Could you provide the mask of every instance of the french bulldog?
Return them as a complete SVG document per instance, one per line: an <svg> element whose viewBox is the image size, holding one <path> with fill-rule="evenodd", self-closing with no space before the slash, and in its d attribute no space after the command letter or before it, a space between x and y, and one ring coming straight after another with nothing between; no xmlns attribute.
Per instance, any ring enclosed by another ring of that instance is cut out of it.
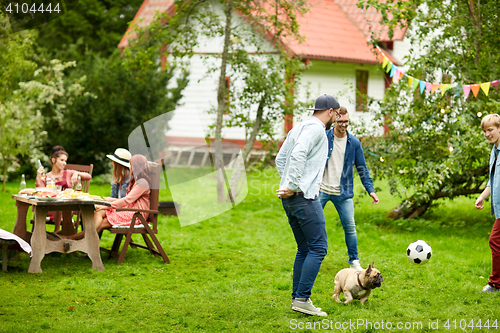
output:
<svg viewBox="0 0 500 333"><path fill-rule="evenodd" d="M340 293L343 292L346 299L344 303L349 304L354 299L359 299L362 305L368 298L373 288L380 287L384 280L379 270L373 268L373 261L366 270L360 271L350 268L343 269L336 274L334 283L335 283L334 293L333 297L337 302L341 302L339 298Z"/></svg>

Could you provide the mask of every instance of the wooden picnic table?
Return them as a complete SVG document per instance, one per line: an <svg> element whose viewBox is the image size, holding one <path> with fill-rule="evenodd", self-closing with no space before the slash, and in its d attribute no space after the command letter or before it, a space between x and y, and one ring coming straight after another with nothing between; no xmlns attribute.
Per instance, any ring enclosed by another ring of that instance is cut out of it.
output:
<svg viewBox="0 0 500 333"><path fill-rule="evenodd" d="M17 212L16 222L13 233L31 244L32 250L32 257L28 271L30 273L43 273L40 264L46 253L54 252L67 253L79 251L86 253L92 261L92 269L96 269L99 271L104 271L104 267L101 259L99 247L99 238L94 225L94 204L111 206L111 203L101 200L66 200L62 199L56 200L33 198L29 198L25 196L13 195L12 197L16 200ZM76 232L71 222L71 211L82 211L82 220L85 227L85 235L83 239L79 240L62 239L54 236L48 238L46 232L46 217L48 211L63 211L62 234L70 234ZM34 227L33 234L27 231L26 220L28 211L30 206L34 206Z"/></svg>

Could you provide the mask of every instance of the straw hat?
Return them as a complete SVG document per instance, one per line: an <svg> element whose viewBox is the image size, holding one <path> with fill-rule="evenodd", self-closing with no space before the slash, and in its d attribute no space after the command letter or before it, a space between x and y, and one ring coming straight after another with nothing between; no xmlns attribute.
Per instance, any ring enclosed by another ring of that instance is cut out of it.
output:
<svg viewBox="0 0 500 333"><path fill-rule="evenodd" d="M129 162L131 157L131 153L127 150L122 148L117 148L119 149L116 149L113 155L106 155L107 157L115 162L127 167L130 168L130 164Z"/></svg>

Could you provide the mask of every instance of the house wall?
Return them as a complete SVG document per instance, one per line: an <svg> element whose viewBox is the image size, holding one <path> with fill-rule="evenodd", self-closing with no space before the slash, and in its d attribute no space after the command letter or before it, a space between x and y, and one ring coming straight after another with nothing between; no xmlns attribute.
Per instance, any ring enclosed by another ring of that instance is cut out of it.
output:
<svg viewBox="0 0 500 333"><path fill-rule="evenodd" d="M375 65L359 64L351 63L315 60L311 61L309 69L301 75L301 82L298 93L301 101L307 101L307 91L310 96L310 105L313 106L315 98L325 93L335 96L341 105L346 107L350 115L350 119L354 126L350 126L354 129L356 125L361 124L361 120L365 121L366 125L371 126L370 122L373 120L373 116L367 112L361 112L355 111L355 104L356 70L366 70L369 72L368 77L368 96L378 99L383 98L385 89L384 76L380 65ZM300 117L295 117L294 123L298 123L311 114L307 113Z"/></svg>

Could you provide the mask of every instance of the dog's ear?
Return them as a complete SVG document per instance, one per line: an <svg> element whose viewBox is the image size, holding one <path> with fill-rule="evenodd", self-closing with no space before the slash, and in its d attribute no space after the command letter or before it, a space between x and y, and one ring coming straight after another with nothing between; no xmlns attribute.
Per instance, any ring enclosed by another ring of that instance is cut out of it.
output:
<svg viewBox="0 0 500 333"><path fill-rule="evenodd" d="M373 263L371 264L370 264L366 270L366 273L364 273L368 276L369 276L371 272L373 267Z"/></svg>

